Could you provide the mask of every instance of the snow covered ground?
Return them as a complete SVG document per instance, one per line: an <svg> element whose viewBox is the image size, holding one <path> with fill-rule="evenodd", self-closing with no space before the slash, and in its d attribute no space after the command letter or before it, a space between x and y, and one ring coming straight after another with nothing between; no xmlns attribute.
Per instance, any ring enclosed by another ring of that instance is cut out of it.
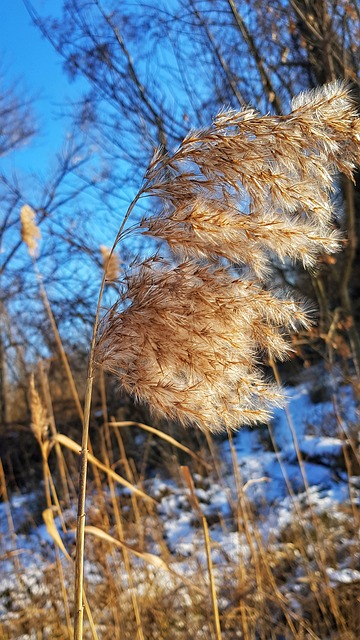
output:
<svg viewBox="0 0 360 640"><path fill-rule="evenodd" d="M321 402L314 402L314 378L288 390L287 408L275 412L270 433L264 425L256 429L243 429L233 436L234 453L227 438L217 443L221 472L214 472L205 477L194 474L195 493L208 522L213 545L212 556L215 568L222 563L224 558L249 558L251 554L246 535L240 536L234 513L239 502L233 468L233 456L235 452L241 492L256 518L256 526L266 547L280 552L283 545L291 542L291 533L298 520L313 514L324 522L341 536L352 504L353 508L360 507L360 485L354 450L358 447L355 435L359 420L352 388L343 386L320 369L316 384L327 390ZM34 509L41 510L42 492L12 497L9 503L0 503L0 620L7 623L33 601L41 592L46 595L44 572L49 563L54 562L54 544L44 524L33 523ZM157 513L162 525L163 538L174 557L173 569L185 574L191 559L207 567L202 532L185 486L165 477L160 471L145 483L145 490L158 501ZM352 542L344 539L342 543L343 553L337 553L335 566L327 566L327 573L331 585L346 584L360 581L360 556L346 553L346 546ZM295 570L282 591L295 595L304 577L303 573ZM350 434L352 438L352 450L347 444L347 453L353 469L349 478L342 447ZM159 542L149 533L145 550L155 554L159 553ZM87 576L90 581L97 582L96 570L88 563ZM19 563L22 584L25 588L20 589L16 573L16 558ZM63 536L65 544L71 546L74 538L72 533ZM38 637L30 631L21 636L22 640ZM56 522L61 533L58 517Z"/></svg>

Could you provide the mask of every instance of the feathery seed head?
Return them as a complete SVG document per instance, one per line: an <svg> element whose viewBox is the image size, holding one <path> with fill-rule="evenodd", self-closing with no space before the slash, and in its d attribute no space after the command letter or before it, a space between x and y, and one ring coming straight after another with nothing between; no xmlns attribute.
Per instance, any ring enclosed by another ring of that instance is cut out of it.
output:
<svg viewBox="0 0 360 640"><path fill-rule="evenodd" d="M41 444L46 440L48 429L48 421L47 414L35 386L34 375L32 374L30 378L29 393L31 416L31 428L37 441Z"/></svg>
<svg viewBox="0 0 360 640"><path fill-rule="evenodd" d="M36 224L36 215L34 210L28 205L24 205L21 209L20 217L21 223L21 233L22 241L27 245L28 249L29 255L33 257L36 257L38 250L38 242L41 238L41 233L39 228Z"/></svg>
<svg viewBox="0 0 360 640"><path fill-rule="evenodd" d="M284 327L302 326L308 321L301 305L291 300L286 301L262 289L252 280L241 280L222 267L209 267L186 261L174 267L165 262L159 267L148 262L141 265L128 279L127 288L120 303L104 317L96 349L96 361L120 377L124 389L138 399L145 400L151 408L184 424L193 422L203 429L218 430L223 427L235 428L241 424L249 424L267 417L271 404L280 402L281 394L279 389L265 383L258 362L262 353L275 357L286 357L290 347L283 335Z"/></svg>
<svg viewBox="0 0 360 640"><path fill-rule="evenodd" d="M252 110L241 112L229 111L220 113L211 128L191 133L171 158L163 157L164 171L148 190L164 200L164 208L160 215L150 217L142 222L143 232L166 240L174 253L182 258L207 259L211 260L224 258L236 264L246 264L259 279L268 277L269 258L273 255L280 259L301 260L306 267L313 266L320 253L331 253L339 250L341 235L332 228L333 210L331 196L334 186L334 171L340 170L350 177L355 166L360 161L359 138L359 118L344 83L333 83L326 87L299 97L293 104L293 111L287 116L259 116Z"/></svg>

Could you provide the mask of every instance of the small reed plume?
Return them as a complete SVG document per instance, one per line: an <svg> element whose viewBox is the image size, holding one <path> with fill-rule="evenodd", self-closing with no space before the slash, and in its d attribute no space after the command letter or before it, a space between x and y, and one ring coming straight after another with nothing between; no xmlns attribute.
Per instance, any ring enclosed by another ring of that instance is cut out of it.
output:
<svg viewBox="0 0 360 640"><path fill-rule="evenodd" d="M49 423L46 410L35 387L34 375L32 374L30 378L29 393L31 416L31 428L37 441L38 441L41 446L45 441L47 437Z"/></svg>
<svg viewBox="0 0 360 640"><path fill-rule="evenodd" d="M145 233L165 240L173 253L175 264L157 259L144 261L129 273L123 296L104 318L99 331L95 356L98 363L118 376L124 389L166 417L214 431L225 427L232 428L268 418L271 405L281 402L281 390L264 380L260 364L264 358L285 358L290 349L285 334L309 323L304 304L271 287L271 258L300 260L305 267L313 267L321 253L333 253L339 249L341 237L333 227L333 209L331 199L336 171L341 171L349 177L360 160L360 122L344 83L334 83L326 87L298 97L290 115L261 117L252 110L222 112L210 128L189 134L171 157L157 152L147 172L148 192L163 200L163 210L140 223ZM233 268L242 264L241 276Z"/></svg>
<svg viewBox="0 0 360 640"><path fill-rule="evenodd" d="M24 205L21 209L20 217L21 223L21 237L23 242L27 245L29 254L30 256L36 258L38 251L38 243L41 238L41 233L39 228L36 224L36 215L34 210L28 205Z"/></svg>
<svg viewBox="0 0 360 640"><path fill-rule="evenodd" d="M111 253L111 249L104 245L100 245L100 251L102 255L103 265L104 272L106 273L106 282L109 283L116 282L119 277L119 258L115 253Z"/></svg>

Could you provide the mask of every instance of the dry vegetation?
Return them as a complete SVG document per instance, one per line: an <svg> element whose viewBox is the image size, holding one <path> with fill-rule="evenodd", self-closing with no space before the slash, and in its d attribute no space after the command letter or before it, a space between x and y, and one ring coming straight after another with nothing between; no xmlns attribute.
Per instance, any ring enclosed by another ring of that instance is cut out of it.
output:
<svg viewBox="0 0 360 640"><path fill-rule="evenodd" d="M148 170L141 194L152 194L165 202L161 213L141 222L140 229L167 242L173 254L167 261L155 257L132 267L123 283L123 296L105 316L96 335L90 369L91 386L95 372L102 419L88 457L90 468L85 532L84 638L123 639L279 639L355 640L360 633L358 581L337 585L328 570L341 565L345 552L353 571L359 568L358 526L360 514L353 490L351 465L358 464L356 444L350 451L344 446L344 462L349 480L349 498L335 513L316 510L291 415L287 415L303 485L300 496L286 477L292 521L264 537L264 511L248 497L251 482L243 483L231 429L269 419L269 407L281 399L280 385L269 383L262 372L264 364L271 364L278 379L274 360L287 356L290 347L285 334L309 323L305 305L272 287L271 259L300 259L306 268L314 266L320 254L337 251L342 240L333 227L331 196L335 170L350 176L359 158L360 123L344 85L336 83L320 91L300 97L288 117L260 117L251 111L221 113L211 128L190 134L172 156L157 154ZM0 632L4 638L72 638L75 505L74 477L80 444L77 439L58 432L47 374L41 367L38 378L41 394L30 379L31 427L41 452L44 493L42 517L54 547L32 584L25 571L3 473L1 479L12 549L5 553L14 570ZM125 392L144 402L160 416L200 427L204 433L181 436L138 422L115 421L108 406L106 369L117 375ZM166 537L166 514L161 508L167 495L176 494L189 518L194 535L190 556L171 547ZM61 361L80 418L82 410L71 370L42 286L41 292L56 339ZM215 484L227 497L229 512L209 508L201 498ZM167 481L158 489L148 457L155 448L167 466ZM33 216L22 214L23 238L34 256L37 236ZM224 467L220 446L211 433L227 429L233 469ZM104 282L115 280L118 268L113 252L103 248ZM127 431L128 441L141 450L130 457L122 434ZM269 441L277 453L269 423ZM223 543L227 536L234 543L228 548ZM87 408L91 400L88 385Z"/></svg>
<svg viewBox="0 0 360 640"><path fill-rule="evenodd" d="M359 568L358 528L360 515L356 502L348 501L334 510L318 512L313 509L311 493L295 494L290 483L292 524L274 530L268 539L263 537L264 513L248 498L248 487L241 478L235 456L233 470L225 468L219 454L221 445L209 435L197 445L191 432L185 434L189 452L168 433L152 428L150 435L144 425L110 422L99 428L98 457L89 456L91 466L86 530L85 565L86 611L83 638L167 639L210 638L273 638L356 639L359 632L359 619L356 613L359 602L359 582L335 583L329 579L329 567L340 567L345 560L354 569ZM8 502L8 525L12 538L12 550L7 550L7 564L13 566L12 579L2 596L6 611L1 626L3 638L72 638L72 621L75 502L73 478L79 444L57 433L50 441L37 429L38 439L44 458L44 488L27 507L35 522L27 521L15 534ZM175 497L182 502L174 518L189 517L193 534L190 556L179 543L178 551L166 538L166 523L170 515L163 507ZM33 551L37 568L22 546L24 532L44 519L52 543ZM165 480L157 484L152 477L152 466L144 457L153 455L153 448L158 451L166 465ZM215 497L221 490L228 496L229 508L227 515L215 508L210 512L204 495ZM47 458L55 443L61 443L60 460L54 452ZM141 431L143 456L135 457ZM33 414L44 418L36 400ZM212 563L205 559L207 547L211 551ZM349 492L353 490L349 475ZM210 493L213 484L217 493Z"/></svg>

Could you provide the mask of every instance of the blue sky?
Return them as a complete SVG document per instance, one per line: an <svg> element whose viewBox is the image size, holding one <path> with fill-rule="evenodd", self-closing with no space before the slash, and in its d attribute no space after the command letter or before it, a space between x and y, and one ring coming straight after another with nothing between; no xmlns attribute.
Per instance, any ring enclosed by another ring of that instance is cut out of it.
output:
<svg viewBox="0 0 360 640"><path fill-rule="evenodd" d="M63 115L67 101L79 94L79 82L71 83L62 71L61 60L48 41L43 38L37 28L32 24L31 19L22 0L12 0L0 3L0 53L2 62L0 66L8 83L19 80L19 88L34 98L34 112L39 132L30 145L2 160L6 168L15 168L31 172L43 171L56 152L60 150L66 133L67 122ZM45 2L39 2L38 6L45 6Z"/></svg>

